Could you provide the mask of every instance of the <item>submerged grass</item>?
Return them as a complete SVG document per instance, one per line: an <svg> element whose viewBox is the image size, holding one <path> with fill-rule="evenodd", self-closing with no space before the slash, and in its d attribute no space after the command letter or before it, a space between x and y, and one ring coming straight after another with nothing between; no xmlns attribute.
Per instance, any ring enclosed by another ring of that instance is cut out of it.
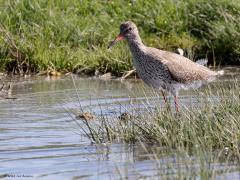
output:
<svg viewBox="0 0 240 180"><path fill-rule="evenodd" d="M143 39L146 44L167 50L175 51L178 46L186 51L186 55L194 59L208 57L212 64L239 64L240 54L239 37L240 27L239 23L240 19L240 5L239 0L189 0L180 1L174 0L149 0L125 1L121 0L117 1L87 1L72 0L54 1L24 0L20 1L0 0L0 69L17 74L36 72L52 69L59 71L68 71L91 74L98 70L103 73L107 72L111 72L115 75L121 75L124 71L132 69L129 52L124 45L119 45L110 51L106 50L108 42L113 39L118 32L118 28L120 23L126 20L133 20L139 27Z"/></svg>
<svg viewBox="0 0 240 180"><path fill-rule="evenodd" d="M136 159L141 161L142 164L146 160L150 160L152 166L148 164L144 170L136 168L137 169L121 168L117 168L117 171L121 179L183 179L183 180L188 179L228 179L229 177L232 179L238 179L239 176L238 173L240 169L239 165L238 160L231 158L231 154L227 151L223 151L211 152L206 149L196 148L192 155L185 151L173 151L170 149L152 146L141 145L143 146L135 146L138 148L137 153ZM132 178L131 171L135 171L136 177ZM139 149L143 149L141 148L145 149L144 152L139 153ZM150 173L146 173L146 171L150 171ZM140 158L144 156L146 158Z"/></svg>
<svg viewBox="0 0 240 180"><path fill-rule="evenodd" d="M160 179L192 179L211 179L233 177L231 178L239 177L240 147L240 84L238 80L233 80L227 87L220 84L211 84L202 89L193 93L193 100L190 104L186 105L181 104L180 113L175 113L174 108L170 109L164 106L159 106L160 102L158 94L154 91L151 97L147 96L140 102L131 100L129 105L122 105L118 102L119 112L114 115L107 115L103 112L93 120L76 120L82 134L86 135L92 143L105 145L106 147L108 143L121 143L132 144L138 148L142 148L145 152L139 156L135 154L139 159L148 160L154 165L148 169L152 172L144 174L141 169L129 169L125 167L117 167L118 176L123 179L134 177L138 177L138 179ZM83 113L84 111L79 98L80 107ZM139 110L139 106L146 107ZM133 170L135 175L131 175ZM99 107L101 111L101 103ZM158 100L156 102L156 95Z"/></svg>
<svg viewBox="0 0 240 180"><path fill-rule="evenodd" d="M175 113L174 110L170 111L166 108L157 106L154 110L148 108L149 104L144 104L146 110L142 111L135 109L133 104L133 110L127 109L125 111L125 115L121 117L115 117L102 115L95 121L89 121L83 120L83 123L77 121L80 127L93 143L119 142L132 143L157 144L158 146L190 152L199 148L205 151L211 152L220 151L229 153L240 160L240 153L239 149L240 145L240 85L238 81L235 81L235 83L226 88L221 87L209 86L203 91L197 91L196 97L194 97L198 102L187 107L181 104L180 113Z"/></svg>

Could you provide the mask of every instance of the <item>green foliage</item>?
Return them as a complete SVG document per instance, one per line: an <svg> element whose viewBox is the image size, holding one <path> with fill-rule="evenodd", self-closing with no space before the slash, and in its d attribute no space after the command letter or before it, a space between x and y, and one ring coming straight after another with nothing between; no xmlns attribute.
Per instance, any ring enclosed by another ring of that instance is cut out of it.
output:
<svg viewBox="0 0 240 180"><path fill-rule="evenodd" d="M0 21L4 30L0 32L0 56L1 68L9 71L13 71L14 67L20 64L31 71L36 72L48 69L53 69L61 71L80 71L84 73L92 73L97 69L103 72L111 71L116 75L120 75L125 71L131 69L131 61L129 52L125 46L119 45L109 52L106 48L110 40L114 38L118 32L119 24L126 20L132 20L138 25L142 38L146 44L160 48L173 51L178 47L185 49L194 58L205 56L209 57L211 61L217 64L239 64L240 54L239 37L240 27L239 23L240 19L240 5L239 0L233 0L229 1L225 0L193 0L187 1L167 0L159 1L161 0L114 1L62 0L64 1L31 0L12 1L10 0L0 0ZM12 52L17 51L11 45L6 37L6 33L10 34L17 47L18 51L25 56L21 59L14 57ZM19 69L16 73L22 70Z"/></svg>
<svg viewBox="0 0 240 180"><path fill-rule="evenodd" d="M197 148L203 149L209 152L214 152L217 150L223 151L227 148L235 156L240 160L239 148L240 136L240 84L236 80L236 83L230 86L229 89L219 86L209 86L203 91L196 91L197 95L193 98L197 101L197 104L191 104L187 107L181 104L179 113L175 113L174 109L170 110L166 107L160 107L158 101L154 111L147 109L148 105L143 102L142 106L147 108L140 112L137 110L132 113L130 109L126 109L125 115L125 119L117 117L111 117L104 115L99 116L97 120L91 122L82 120L86 123L84 124L79 122L78 124L91 141L95 143L117 142L136 143L153 144L170 149L175 149L183 151L190 152ZM152 97L147 96L149 99L153 99L156 94ZM133 103L130 107L135 107Z"/></svg>

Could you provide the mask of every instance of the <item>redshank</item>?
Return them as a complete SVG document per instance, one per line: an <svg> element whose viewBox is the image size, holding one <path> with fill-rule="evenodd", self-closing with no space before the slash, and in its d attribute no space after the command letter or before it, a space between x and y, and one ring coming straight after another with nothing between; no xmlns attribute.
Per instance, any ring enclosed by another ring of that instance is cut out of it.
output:
<svg viewBox="0 0 240 180"><path fill-rule="evenodd" d="M166 102L165 92L170 92L174 97L174 102L176 111L179 111L178 106L178 91L183 88L190 88L188 87L196 88L200 87L204 83L214 80L217 75L223 75L224 71L213 71L197 63L196 63L185 57L175 53L161 50L151 47L145 46L140 38L139 33L137 27L134 23L130 21L126 21L120 25L120 34L109 44L109 48L119 41L125 39L127 40L131 53L133 57L133 64L140 78L148 85L158 90L161 90L165 101Z"/></svg>

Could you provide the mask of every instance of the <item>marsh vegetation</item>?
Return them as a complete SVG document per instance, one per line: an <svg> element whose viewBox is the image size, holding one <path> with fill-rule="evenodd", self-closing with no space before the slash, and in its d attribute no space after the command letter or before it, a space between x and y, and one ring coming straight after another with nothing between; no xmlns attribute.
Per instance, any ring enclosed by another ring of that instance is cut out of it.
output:
<svg viewBox="0 0 240 180"><path fill-rule="evenodd" d="M100 113L94 120L80 119L75 119L76 124L79 126L79 130L93 143L103 145L115 143L134 144L140 146L146 154L151 154L151 160L156 163L156 173L153 177L161 176L163 178L177 178L182 179L199 177L204 179L215 178L220 175L229 172L238 171L240 159L239 145L240 139L240 85L238 79L233 79L232 82L225 86L221 83L210 85L196 91L189 97L182 96L182 100L186 102L181 104L180 112L175 112L174 108L170 101L164 105L164 100L155 90L150 93L142 93L147 95L139 101L130 100L128 105L117 102L115 106L119 106L118 111L111 115ZM235 177L234 172L232 178L239 177L238 172ZM219 168L212 164L220 164ZM221 167L228 166L224 171ZM168 157L175 156L172 160ZM171 171L166 170L169 166ZM162 158L167 160L162 162ZM179 164L177 168L175 163ZM80 107L81 111L85 110ZM99 108L102 109L100 104Z"/></svg>
<svg viewBox="0 0 240 180"><path fill-rule="evenodd" d="M75 87L71 78L65 77L37 77L31 78L15 77L12 95L18 99L12 100L0 99L0 133L2 138L0 142L1 147L0 158L1 164L0 177L6 176L10 172L16 174L20 172L37 178L44 177L55 179L68 178L91 177L108 178L157 179L160 175L163 179L172 178L184 179L189 178L239 178L239 76L231 75L195 91L180 91L181 113L176 115L171 102L171 111L166 108L162 96L147 87L140 80L127 80L122 83L117 80L104 80L74 77ZM75 116L80 113L92 114L91 118L79 119L85 116L80 116L76 120ZM231 68L231 73L235 71Z"/></svg>
<svg viewBox="0 0 240 180"><path fill-rule="evenodd" d="M115 118L102 115L98 116L97 121L93 121L83 120L85 127L83 129L88 129L87 135L93 143L120 142L125 142L129 143L142 142L154 144L156 143L163 147L174 148L182 148L190 150L195 146L212 150L228 148L233 151L237 155L239 155L240 130L240 86L238 81L234 81L236 82L226 88L215 86L207 86L204 91L196 91L191 103L190 102L186 105L182 104L180 112L178 114L171 106L170 102L166 105L161 101L157 102L155 98L162 99L162 97L154 93L152 97L146 97L147 101L142 101L141 107L146 107L141 110L133 108L120 108L124 113L116 113ZM154 107L148 104L154 100ZM134 103L128 106L135 107Z"/></svg>
<svg viewBox="0 0 240 180"><path fill-rule="evenodd" d="M80 1L76 0L52 1L25 0L21 1L1 0L0 5L1 10L0 17L0 67L2 71L12 72L15 74L20 74L50 70L91 74L98 70L103 73L110 72L119 76L132 68L129 52L124 44L119 44L117 48L107 51L106 48L108 44L117 34L119 30L119 24L128 19L132 20L139 26L141 35L144 41L148 45L167 50L174 51L179 47L185 50L187 56L194 60L207 57L212 65L239 64L240 53L239 38L240 27L239 23L240 19L240 4L238 0L229 1L225 0L197 0L183 1L167 0L161 1L157 0L151 1L146 0L128 1Z"/></svg>
<svg viewBox="0 0 240 180"><path fill-rule="evenodd" d="M44 177L60 180L62 177L83 178L89 177L114 178L157 179L160 175L163 179L220 178L239 178L240 146L240 94L239 71L235 74L233 67L225 77L198 90L180 91L180 112L176 114L170 97L169 103L165 104L161 95L157 92L146 87L136 79L122 82L115 80L104 81L100 78L90 79L74 76L74 81L67 76L29 77L13 76L11 80L5 77L0 80L13 83L12 95L18 99L0 99L1 148L0 155L0 177L6 177L10 173L32 175L37 178ZM74 73L91 75L96 72L100 74L110 72L114 75L119 76L132 69L132 64L130 54L125 43L120 43L110 51L106 49L108 44L119 32L119 24L129 18L139 26L141 36L147 45L171 51L181 48L185 51L184 55L195 61L200 58L208 58L210 65L240 65L240 51L240 24L240 4L238 0L188 0L179 1L175 0L89 1L70 0L54 1L24 0L20 1L0 0L0 71L20 75L45 72L60 73L74 72Z"/></svg>

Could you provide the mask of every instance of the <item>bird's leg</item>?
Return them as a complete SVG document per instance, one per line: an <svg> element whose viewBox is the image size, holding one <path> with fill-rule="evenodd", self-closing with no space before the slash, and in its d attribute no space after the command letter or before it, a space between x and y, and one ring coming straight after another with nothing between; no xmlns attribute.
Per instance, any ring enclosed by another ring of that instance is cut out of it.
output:
<svg viewBox="0 0 240 180"><path fill-rule="evenodd" d="M170 111L171 110L170 103L169 105L168 100L166 96L164 91L162 89L161 92L165 102L165 105L166 109Z"/></svg>
<svg viewBox="0 0 240 180"><path fill-rule="evenodd" d="M178 100L177 95L174 95L174 101L176 112L179 112L178 104Z"/></svg>
<svg viewBox="0 0 240 180"><path fill-rule="evenodd" d="M162 89L161 92L164 99L165 103L167 103L167 99L165 95L165 93Z"/></svg>

